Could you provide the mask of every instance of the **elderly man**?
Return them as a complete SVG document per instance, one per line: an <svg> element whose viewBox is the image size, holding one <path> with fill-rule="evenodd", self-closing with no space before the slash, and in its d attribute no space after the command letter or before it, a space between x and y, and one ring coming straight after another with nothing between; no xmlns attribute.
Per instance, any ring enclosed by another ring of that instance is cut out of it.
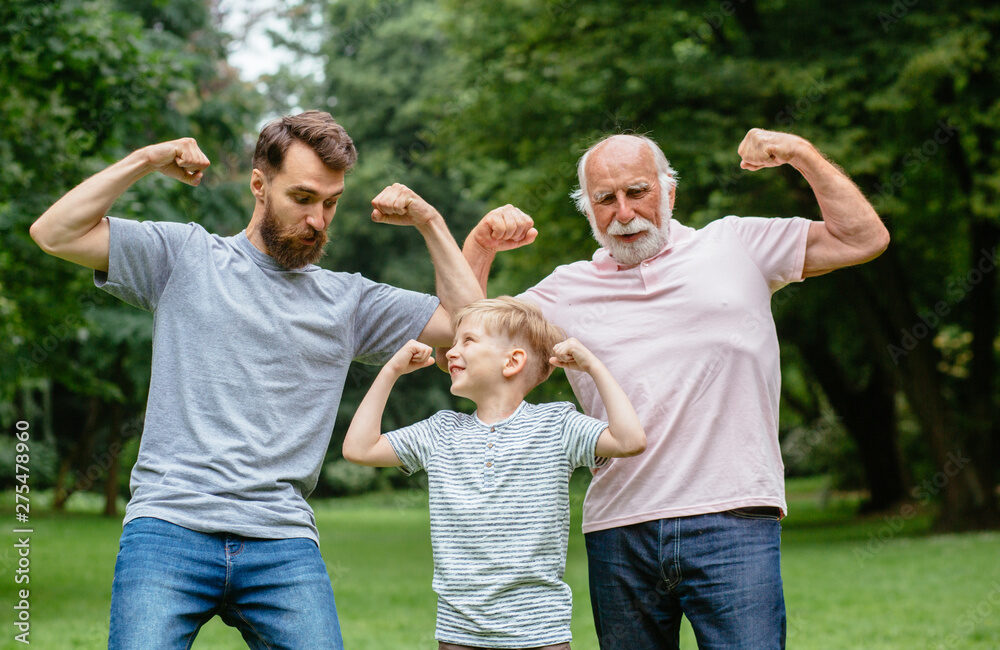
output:
<svg viewBox="0 0 1000 650"><path fill-rule="evenodd" d="M259 135L249 184L256 204L246 230L233 237L214 236L195 223L140 222L104 217L111 205L130 185L154 171L196 186L210 163L192 138L184 138L142 148L77 186L48 209L31 227L31 237L48 253L95 270L96 286L154 315L152 373L145 421L112 586L109 648L188 648L203 624L216 615L238 629L252 648L343 648L331 583L320 553L315 518L305 499L315 486L330 439L350 361L382 363L411 337L440 346L452 343L451 312L483 295L439 213L404 185L389 186L372 201L374 221L415 226L424 237L437 271L439 299L316 267L356 152L350 136L327 113L311 111L270 122Z"/></svg>
<svg viewBox="0 0 1000 650"><path fill-rule="evenodd" d="M780 519L786 511L782 461L778 442L779 348L770 307L771 296L786 284L875 258L888 246L888 231L856 186L807 141L795 135L752 129L740 145L741 167L750 171L789 163L801 172L814 191L823 220L724 217L697 230L672 219L677 176L659 147L645 136L612 135L593 146L579 159L577 205L588 217L595 238L602 246L591 259L560 267L520 296L539 305L548 319L579 339L606 363L634 403L648 435L647 452L636 457L616 459L595 472L583 508L594 618L602 649L677 648L681 615L688 616L701 647L775 648L785 645L785 616L779 560ZM529 243L537 234L527 216L509 205L489 213L468 236L463 252L484 285L495 252ZM569 381L587 415L606 418L593 382L582 373L569 372Z"/></svg>

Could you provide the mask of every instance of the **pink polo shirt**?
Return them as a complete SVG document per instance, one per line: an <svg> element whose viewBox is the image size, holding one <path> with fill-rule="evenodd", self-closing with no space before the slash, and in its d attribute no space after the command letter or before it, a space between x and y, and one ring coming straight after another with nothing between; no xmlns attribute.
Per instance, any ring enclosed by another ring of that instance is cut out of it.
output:
<svg viewBox="0 0 1000 650"><path fill-rule="evenodd" d="M663 518L718 512L746 506L775 506L786 512L782 462L777 434L780 385L779 347L770 307L771 295L786 284L801 280L810 221L802 218L778 219L728 216L698 230L672 222L672 245L635 267L620 269L605 248L598 249L591 260L562 266L519 297L539 305L548 319L581 341L603 361L628 394L639 415L647 435L647 451L632 458L617 458L595 472L584 503L583 532L588 532ZM608 416L592 379L584 373L570 371L569 381L586 414L605 421Z"/></svg>

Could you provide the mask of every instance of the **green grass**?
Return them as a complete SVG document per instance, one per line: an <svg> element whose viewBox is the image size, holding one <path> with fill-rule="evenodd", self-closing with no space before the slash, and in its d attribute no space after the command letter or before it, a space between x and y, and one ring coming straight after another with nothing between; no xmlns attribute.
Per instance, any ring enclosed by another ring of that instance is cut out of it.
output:
<svg viewBox="0 0 1000 650"><path fill-rule="evenodd" d="M783 574L789 622L789 648L1000 648L1000 534L929 535L931 512L917 510L864 519L852 517L858 497L826 494L820 480L789 480L790 515L783 525ZM315 502L324 555L332 578L347 649L383 650L433 648L435 598L430 586L432 569L425 494L404 493ZM32 645L43 649L106 647L108 607L120 522L81 512L57 515L34 512L43 500L41 495L32 512L31 592ZM574 592L574 650L597 648L589 609L585 551L579 528L583 481L573 482L573 526L566 577ZM8 531L0 557L4 577L0 585L0 604L4 613L0 648L23 647L13 641L12 613L15 599L13 537ZM216 618L203 629L193 647L207 649L246 648L239 634ZM695 648L694 637L685 624L681 647ZM76 508L93 507L90 502L80 502ZM4 494L5 503L13 504L13 496Z"/></svg>

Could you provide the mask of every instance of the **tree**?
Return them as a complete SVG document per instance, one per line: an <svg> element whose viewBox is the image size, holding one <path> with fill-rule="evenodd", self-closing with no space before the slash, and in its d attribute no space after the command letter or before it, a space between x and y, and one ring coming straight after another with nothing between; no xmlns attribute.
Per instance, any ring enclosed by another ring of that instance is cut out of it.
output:
<svg viewBox="0 0 1000 650"><path fill-rule="evenodd" d="M72 185L142 145L183 135L193 135L214 160L213 173L200 193L153 177L140 183L114 206L115 215L141 219L197 220L214 229L233 232L244 222L250 206L245 189L246 133L252 130L262 102L224 63L224 36L211 24L207 1L189 0L184 6L99 0L91 2L25 2L17 0L1 8L0 79L6 91L0 101L0 161L8 172L0 180L0 226L5 244L0 259L5 335L0 345L8 362L0 372L0 402L4 419L14 418L16 396L25 404L51 400L55 414L21 412L23 417L43 416L50 424L37 442L57 447L61 461L57 502L79 487L89 487L98 477L106 479L109 510L113 510L118 484L115 474L124 438L138 433L149 377L150 318L93 289L89 272L43 254L28 237L29 224Z"/></svg>

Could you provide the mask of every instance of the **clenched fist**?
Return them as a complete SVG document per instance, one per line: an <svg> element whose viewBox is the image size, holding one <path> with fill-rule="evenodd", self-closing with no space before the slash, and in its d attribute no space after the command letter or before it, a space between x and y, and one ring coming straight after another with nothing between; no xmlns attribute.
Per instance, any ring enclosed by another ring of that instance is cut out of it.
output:
<svg viewBox="0 0 1000 650"><path fill-rule="evenodd" d="M571 337L555 345L553 349L553 354L549 360L550 364L558 367L589 372L595 363L599 363L593 353L575 338Z"/></svg>
<svg viewBox="0 0 1000 650"><path fill-rule="evenodd" d="M387 368L399 375L410 373L418 369L432 365L435 362L432 356L433 348L415 340L409 340L403 347L399 349L386 364Z"/></svg>
<svg viewBox="0 0 1000 650"><path fill-rule="evenodd" d="M487 252L494 253L498 251L510 250L533 243L539 232L533 226L532 218L519 209L508 204L488 212L470 233L465 242L466 247L472 243Z"/></svg>
<svg viewBox="0 0 1000 650"><path fill-rule="evenodd" d="M436 209L429 204L411 189L399 183L395 183L381 191L372 201L373 211L371 216L373 221L395 225L409 225L418 226L423 225L440 216Z"/></svg>
<svg viewBox="0 0 1000 650"><path fill-rule="evenodd" d="M193 186L199 185L203 177L203 170L210 166L210 161L200 149L193 138L188 137L147 146L142 149L146 157L146 163L154 170Z"/></svg>
<svg viewBox="0 0 1000 650"><path fill-rule="evenodd" d="M810 146L807 140L793 134L753 128L746 135L738 148L738 153L742 159L740 164L741 168L753 171L767 167L773 167L792 162L794 158L802 153L803 149Z"/></svg>

